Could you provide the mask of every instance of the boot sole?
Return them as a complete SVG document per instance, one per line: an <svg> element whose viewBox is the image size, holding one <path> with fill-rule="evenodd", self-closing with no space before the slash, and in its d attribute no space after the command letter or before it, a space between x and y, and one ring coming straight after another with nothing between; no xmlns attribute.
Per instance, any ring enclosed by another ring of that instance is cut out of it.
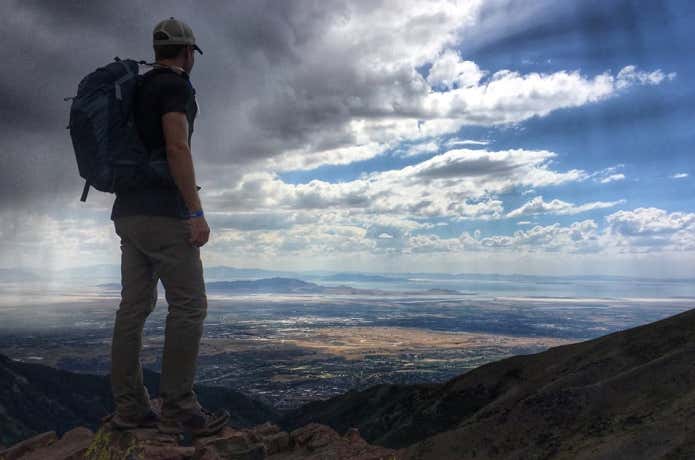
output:
<svg viewBox="0 0 695 460"><path fill-rule="evenodd" d="M175 426L160 424L156 425L158 431L164 434L175 435L180 435L189 434L192 436L207 436L215 434L221 431L227 424L229 417L226 417L206 427L197 429L183 426Z"/></svg>
<svg viewBox="0 0 695 460"><path fill-rule="evenodd" d="M149 416L149 415L138 421L128 421L121 419L114 413L113 413L106 416L101 419L102 424L107 425L116 430L125 430L141 428L155 428L160 422L159 417Z"/></svg>
<svg viewBox="0 0 695 460"><path fill-rule="evenodd" d="M125 430L141 428L155 428L158 426L158 422L134 423L116 422L112 420L110 423L112 428L118 430Z"/></svg>

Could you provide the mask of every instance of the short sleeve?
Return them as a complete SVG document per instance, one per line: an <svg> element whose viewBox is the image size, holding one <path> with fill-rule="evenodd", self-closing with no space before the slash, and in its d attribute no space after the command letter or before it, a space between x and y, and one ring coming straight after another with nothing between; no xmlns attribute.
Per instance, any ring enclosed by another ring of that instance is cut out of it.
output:
<svg viewBox="0 0 695 460"><path fill-rule="evenodd" d="M159 106L161 115L170 112L177 112L186 113L187 105L189 98L193 96L192 89L186 80L177 75L170 74L163 75L160 81L159 96Z"/></svg>

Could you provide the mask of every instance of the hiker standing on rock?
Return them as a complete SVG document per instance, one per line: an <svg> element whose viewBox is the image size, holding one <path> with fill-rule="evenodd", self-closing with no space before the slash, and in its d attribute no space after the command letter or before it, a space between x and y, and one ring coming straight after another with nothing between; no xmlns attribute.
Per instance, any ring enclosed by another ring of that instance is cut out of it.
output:
<svg viewBox="0 0 695 460"><path fill-rule="evenodd" d="M171 433L212 434L222 429L230 417L226 411L210 413L198 403L193 386L200 340L207 311L207 303L200 249L209 239L210 230L204 215L195 180L190 144L197 108L194 89L189 79L194 62L194 50L202 53L189 26L173 17L157 24L152 35L156 64L143 76L134 101L133 117L142 142L151 155L166 161L175 184L152 184L146 188L117 191L111 216L117 234L121 239L122 298L115 319L111 352L111 381L116 410L111 420L113 426L126 429L147 426L157 426L161 432ZM144 323L156 304L158 279L164 286L169 307L166 323L160 385L160 392L163 402L160 415L152 409L148 392L144 385L140 356Z"/></svg>

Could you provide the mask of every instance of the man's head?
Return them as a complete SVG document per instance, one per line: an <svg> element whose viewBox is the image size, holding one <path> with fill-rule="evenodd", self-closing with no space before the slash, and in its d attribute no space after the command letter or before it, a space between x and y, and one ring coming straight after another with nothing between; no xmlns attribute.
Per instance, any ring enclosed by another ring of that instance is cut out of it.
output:
<svg viewBox="0 0 695 460"><path fill-rule="evenodd" d="M183 22L171 17L170 19L164 20L157 24L153 31L153 44L155 55L155 60L161 63L165 63L182 67L187 73L191 72L194 62L194 50L202 54L202 50L197 45L191 28Z"/></svg>

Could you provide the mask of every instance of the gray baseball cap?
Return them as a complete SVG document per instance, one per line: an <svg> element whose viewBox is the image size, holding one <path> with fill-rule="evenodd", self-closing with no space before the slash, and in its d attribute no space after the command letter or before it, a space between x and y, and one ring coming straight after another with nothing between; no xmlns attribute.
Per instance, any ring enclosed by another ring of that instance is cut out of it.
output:
<svg viewBox="0 0 695 460"><path fill-rule="evenodd" d="M196 44L194 35L191 28L183 22L172 17L162 21L157 24L153 31L153 45L190 45L201 54L203 54L202 50ZM168 38L164 39L160 36L155 38L160 32Z"/></svg>

